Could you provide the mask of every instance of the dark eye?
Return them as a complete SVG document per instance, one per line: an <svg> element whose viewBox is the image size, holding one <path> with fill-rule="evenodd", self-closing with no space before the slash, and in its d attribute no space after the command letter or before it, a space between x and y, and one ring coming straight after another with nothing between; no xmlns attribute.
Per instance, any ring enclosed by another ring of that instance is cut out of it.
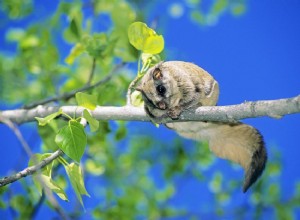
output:
<svg viewBox="0 0 300 220"><path fill-rule="evenodd" d="M163 85L159 85L156 87L156 91L157 91L159 95L163 96L165 94L166 90L166 89Z"/></svg>

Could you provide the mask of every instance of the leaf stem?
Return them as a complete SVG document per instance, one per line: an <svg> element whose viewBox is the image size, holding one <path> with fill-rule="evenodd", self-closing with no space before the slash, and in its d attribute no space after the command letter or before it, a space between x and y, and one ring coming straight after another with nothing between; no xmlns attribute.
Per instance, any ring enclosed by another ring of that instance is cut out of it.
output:
<svg viewBox="0 0 300 220"><path fill-rule="evenodd" d="M67 166L70 164L61 156L60 155L57 159L62 165Z"/></svg>
<svg viewBox="0 0 300 220"><path fill-rule="evenodd" d="M69 115L66 113L62 112L62 115L66 117L70 120L73 120L73 118ZM76 111L75 110L75 112L76 112Z"/></svg>

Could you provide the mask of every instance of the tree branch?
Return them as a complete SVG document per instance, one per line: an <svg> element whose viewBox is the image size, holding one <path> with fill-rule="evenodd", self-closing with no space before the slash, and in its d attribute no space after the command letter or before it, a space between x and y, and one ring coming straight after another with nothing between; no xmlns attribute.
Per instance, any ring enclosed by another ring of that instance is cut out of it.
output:
<svg viewBox="0 0 300 220"><path fill-rule="evenodd" d="M31 109L40 105L44 105L48 103L57 101L62 100L67 100L73 97L74 97L77 92L81 92L85 91L90 90L103 84L109 81L112 77L114 73L115 73L121 68L125 65L125 63L121 63L117 65L110 71L106 77L100 80L93 84L91 84L91 81L94 74L95 69L95 65L96 61L94 60L93 59L93 64L91 72L87 84L80 88L63 94L48 98L41 100L38 101L28 105L23 106L24 109Z"/></svg>
<svg viewBox="0 0 300 220"><path fill-rule="evenodd" d="M1 187L14 182L29 175L31 175L37 172L38 172L44 167L49 164L60 156L63 155L63 151L59 150L57 150L48 157L43 160L37 164L33 166L28 167L21 171L13 175L6 177L0 179L0 187ZM45 193L50 203L62 219L68 219L67 215L63 211L54 197L50 189L45 188Z"/></svg>
<svg viewBox="0 0 300 220"><path fill-rule="evenodd" d="M183 112L179 119L175 122L186 121L217 121L228 122L237 121L241 119L266 116L278 118L288 114L300 113L300 95L292 98L265 101L245 102L239 105L221 106L203 106L193 111L189 111ZM24 109L10 110L0 112L0 122L7 123L8 120L17 123L22 123L34 121L34 117L44 117L59 110L60 107L66 113L72 115L80 116L85 108L74 106L50 107L39 106L36 108L28 110ZM143 108L139 108L130 106L126 106L122 107L97 107L94 111L90 111L94 117L99 120L116 120L139 121L150 121L150 118L146 114ZM39 171L41 169L63 154L63 151L58 150L42 161L35 165L27 168L13 175L0 179L0 187L8 184ZM60 212L59 206L54 206L63 217L65 214ZM163 123L175 121L171 119L166 119ZM82 118L81 124L85 125L86 121Z"/></svg>
<svg viewBox="0 0 300 220"><path fill-rule="evenodd" d="M266 116L275 118L279 118L288 114L300 113L300 95L296 96L297 97L283 99L262 101L246 102L237 105L221 106L202 106L193 111L187 111L183 112L178 120L167 119L163 121L165 123L170 122L193 121L205 121L228 122L238 121L242 119L260 117ZM74 115L78 117L82 115L83 107L73 106L52 107L42 106L35 107L37 108L27 110L25 109L8 110L0 112L0 123L2 117L16 123L22 123L35 121L35 117L45 117L50 114L56 112L61 108L66 113L70 115ZM146 114L143 108L139 108L130 106L118 107L102 107L98 106L95 110L90 112L94 118L100 120L113 120L136 121L150 121L150 118Z"/></svg>
<svg viewBox="0 0 300 220"><path fill-rule="evenodd" d="M46 158L46 159L36 165L26 169L14 175L0 179L0 187L11 183L14 182L19 179L40 171L43 167L49 164L52 161L51 157L50 159ZM0 116L0 120L4 122L15 134L18 140L20 141L21 145L26 153L27 153L29 157L30 157L34 156L28 144L24 138L21 132L16 125L9 120L1 117L1 114ZM50 190L45 188L44 192L50 203L60 216L63 219L67 219L65 214L64 212L59 206L57 201ZM41 178L37 177L41 182L41 183L44 187L45 185L44 181ZM53 159L55 159L59 156L58 154L58 156Z"/></svg>
<svg viewBox="0 0 300 220"><path fill-rule="evenodd" d="M54 160L60 156L63 155L63 151L59 150L57 150L48 157L43 160L35 165L33 166L28 167L21 171L13 175L6 177L0 179L0 187L7 185L29 175L31 175L38 171L44 167L49 164Z"/></svg>
<svg viewBox="0 0 300 220"><path fill-rule="evenodd" d="M3 118L0 114L0 121L2 121L4 123L12 130L19 141L23 149L30 158L33 154L31 150L31 149L26 141L23 136L20 130L19 129L13 122L6 118Z"/></svg>

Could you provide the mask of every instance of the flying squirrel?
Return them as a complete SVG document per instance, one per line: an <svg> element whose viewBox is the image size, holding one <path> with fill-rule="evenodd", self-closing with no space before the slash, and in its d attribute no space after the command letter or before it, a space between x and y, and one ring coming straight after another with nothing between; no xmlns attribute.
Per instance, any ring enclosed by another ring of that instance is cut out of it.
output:
<svg viewBox="0 0 300 220"><path fill-rule="evenodd" d="M180 61L168 61L166 62L161 62L148 70L141 80L136 90L141 92L146 113L155 121L161 121L166 118L178 119L182 111L193 109L203 106L216 106L219 95L219 89L218 82L207 72L198 66L192 63ZM200 121L198 122L192 121L190 122L185 122L165 123L166 127L174 130L183 137L199 141L207 141L210 149L216 156L232 161L241 165L245 171L245 176L243 186L243 192L246 192L249 188L260 176L264 170L267 159L267 154L263 138L259 131L252 126L239 122L210 122Z"/></svg>

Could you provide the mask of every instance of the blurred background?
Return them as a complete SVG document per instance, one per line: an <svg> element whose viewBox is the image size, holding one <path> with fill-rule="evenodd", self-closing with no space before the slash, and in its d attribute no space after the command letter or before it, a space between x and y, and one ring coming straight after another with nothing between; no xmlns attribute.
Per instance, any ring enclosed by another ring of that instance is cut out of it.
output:
<svg viewBox="0 0 300 220"><path fill-rule="evenodd" d="M98 105L121 106L125 104L126 89L137 72L138 53L128 43L127 26L134 21L143 21L165 37L165 48L162 56L164 60L180 60L192 62L202 67L215 77L219 83L221 91L218 105L238 104L247 101L287 98L300 95L300 0L272 0L254 1L240 0L128 1L115 0L65 1L2 0L0 4L0 110L20 108L39 100L81 88L87 81L94 63L95 74L92 82L97 82L106 76L118 63L125 62L125 66L112 77L110 81L88 92L98 95ZM268 162L265 173L247 193L242 193L243 170L237 165L215 157L209 151L207 144L184 139L162 126L157 128L150 123L137 122L101 121L99 131L88 134L88 145L81 165L84 172L86 188L91 197L82 197L86 209L82 208L70 186L63 168L59 167L53 171L52 178L67 192L69 203L56 198L63 211L72 219L300 219L299 131L300 127L300 114L285 116L281 119L265 118L248 119L243 121L255 127L263 134L268 151ZM30 176L0 189L0 219L60 219L58 214L45 198L37 193ZM3 177L26 168L29 158L14 134L7 126L0 124L1 148L0 176ZM18 126L34 153L52 152L58 148L54 141L55 131L49 127L39 128L35 122ZM72 99L60 100L48 105L70 105L76 102ZM75 55L71 52L79 42L84 48Z"/></svg>

